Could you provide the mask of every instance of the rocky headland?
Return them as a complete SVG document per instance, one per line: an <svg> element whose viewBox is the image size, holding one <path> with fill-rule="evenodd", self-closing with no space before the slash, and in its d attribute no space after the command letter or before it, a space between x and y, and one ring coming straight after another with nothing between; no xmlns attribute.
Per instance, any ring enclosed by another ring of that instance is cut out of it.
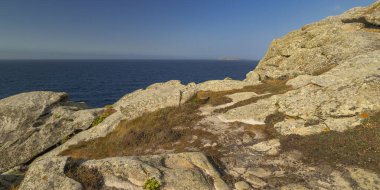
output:
<svg viewBox="0 0 380 190"><path fill-rule="evenodd" d="M190 83L185 85L178 81L158 83L126 95L114 104L102 108L90 109L86 104L70 101L66 92L31 92L19 94L0 100L0 189L144 189L200 189L229 190L268 189L380 189L380 0L370 6L354 8L338 16L333 16L301 28L273 41L268 51L255 70L248 73L244 82L229 79L210 81L198 84Z"/></svg>

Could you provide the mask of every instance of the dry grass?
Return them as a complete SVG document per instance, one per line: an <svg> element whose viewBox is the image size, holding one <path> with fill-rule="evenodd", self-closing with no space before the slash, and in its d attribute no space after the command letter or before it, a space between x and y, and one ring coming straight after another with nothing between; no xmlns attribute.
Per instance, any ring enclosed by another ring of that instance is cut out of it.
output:
<svg viewBox="0 0 380 190"><path fill-rule="evenodd" d="M209 132L199 129L193 128L203 117L198 114L198 108L202 105L206 104L207 100L195 96L180 107L173 107L161 109L155 112L147 113L142 116L131 121L121 121L118 127L112 132L105 137L96 139L73 146L60 154L70 156L75 159L100 159L108 157L155 154L158 149L169 150L172 152L184 152L189 151L189 148L194 150L201 151L207 155L211 162L219 168L224 168L219 160L223 154L223 145L205 147L202 141L207 140L211 142L217 142L218 136ZM83 183L90 185L93 178L95 178L94 171L88 172L83 172L79 174L82 170L74 169L79 167L74 165L73 169L67 169L67 175L74 179L77 179ZM222 178L226 180L232 180L232 177L222 172ZM192 139L197 135L197 140Z"/></svg>
<svg viewBox="0 0 380 190"><path fill-rule="evenodd" d="M340 163L340 164L353 165L372 170L380 173L380 112L375 113L368 116L366 114L361 114L363 117L367 117L363 122L362 126L343 132L338 132L332 131L320 134L301 137L297 135L291 135L282 138L282 149L286 151L287 150L297 149L303 153L305 162L315 164L325 163L334 165Z"/></svg>
<svg viewBox="0 0 380 190"><path fill-rule="evenodd" d="M292 90L292 87L287 85L286 84L287 81L283 80L267 80L269 81L265 81L261 84L253 86L247 86L242 89L236 90L233 91L235 92L225 91L228 93L225 95L229 94L241 92L254 92L258 94L264 94L268 93L269 94L265 95L253 97L249 99L238 102L233 105L223 108L215 110L216 113L224 113L231 109L232 109L254 103L261 99L265 99L270 97L273 95L278 94L282 94L290 90Z"/></svg>
<svg viewBox="0 0 380 190"><path fill-rule="evenodd" d="M211 91L201 91L197 93L198 98L203 100L207 100L207 104L214 106L222 105L228 103L232 102L232 100L225 95L228 95L243 92L254 92L258 94L263 94L267 93L276 94L280 94L285 92L291 89L291 86L287 86L286 84L287 80L266 80L268 81L263 81L263 83L258 85L246 86L243 88L224 91L215 92Z"/></svg>
<svg viewBox="0 0 380 190"><path fill-rule="evenodd" d="M260 96L249 98L249 99L238 102L230 106L227 106L227 107L214 110L215 113L223 113L227 112L227 111L235 108L240 107L254 103L261 99L263 99L268 98L272 96L271 94L268 95Z"/></svg>
<svg viewBox="0 0 380 190"><path fill-rule="evenodd" d="M207 155L211 162L219 168L223 168L223 164L219 160L225 153L229 152L223 144L218 144L215 146L203 146L205 141L212 142L218 142L218 136L206 131L208 126L194 128L203 117L199 115L199 107L206 104L218 105L228 103L231 101L226 95L240 92L255 92L259 94L270 93L276 94L288 91L290 87L285 85L285 81L268 81L264 83L256 86L246 87L242 89L219 92L201 92L179 107L174 107L164 108L150 113L146 113L140 117L130 121L121 121L116 129L107 136L72 146L67 150L60 153L60 155L70 156L75 159L100 159L109 157L156 154L158 150L167 150L173 152L185 152L191 150L201 151ZM74 166L67 170L67 175L74 179L78 180L85 186L91 187L94 179L101 180L95 171L84 169L78 166ZM233 182L234 178L226 174L221 170L223 179ZM243 101L236 104L239 106L253 101L253 98L248 101ZM195 135L198 140L192 139ZM264 96L260 98L268 97Z"/></svg>
<svg viewBox="0 0 380 190"><path fill-rule="evenodd" d="M172 107L161 109L155 112L147 113L142 116L131 121L121 121L116 129L107 136L78 144L61 153L61 155L69 155L75 158L92 159L97 159L116 156L124 156L150 154L159 148L166 149L174 148L179 151L187 146L186 142L194 135L205 136L211 136L207 132L194 130L191 128L203 117L198 114L198 107L206 102L195 97L182 106L178 107Z"/></svg>
<svg viewBox="0 0 380 190"><path fill-rule="evenodd" d="M65 174L70 178L74 179L75 181L80 182L85 190L87 190L102 189L102 188L104 184L104 179L100 172L94 168L89 168L82 166L81 165L82 160L70 160L66 165L64 169Z"/></svg>
<svg viewBox="0 0 380 190"><path fill-rule="evenodd" d="M259 94L268 93L276 94L285 92L291 88L285 85L285 81L267 81L259 85L246 87L242 89L219 92L201 92L179 107L174 107L164 108L151 113L147 113L142 116L131 121L121 121L116 129L105 137L100 138L78 144L61 153L61 155L68 155L75 158L90 159L97 159L116 156L141 155L154 153L154 150L161 149L168 150L172 149L176 152L186 151L187 148L192 147L200 149L209 155L219 156L220 152L214 150L218 147L210 148L205 148L196 142L188 143L195 134L200 139L207 139L214 140L218 138L215 135L203 130L195 130L194 125L203 118L198 113L198 108L205 104L211 104L216 105L231 101L224 95L240 92L252 91ZM240 102L235 106L242 106L258 99L248 99L250 100ZM113 113L111 108L105 110L111 110L102 114L108 115ZM265 98L265 96L259 98Z"/></svg>
<svg viewBox="0 0 380 190"><path fill-rule="evenodd" d="M270 137L279 137L280 135L276 130L274 127L275 124L279 122L284 121L287 116L284 114L280 112L276 112L276 113L270 115L266 117L265 121L264 121L266 126L265 129L266 134Z"/></svg>
<svg viewBox="0 0 380 190"><path fill-rule="evenodd" d="M18 186L12 185L7 189L10 190L18 190L20 188Z"/></svg>
<svg viewBox="0 0 380 190"><path fill-rule="evenodd" d="M234 93L239 90L230 90L228 91L215 92L211 91L201 91L197 92L197 97L202 100L206 100L207 102L207 104L209 104L213 106L217 106L225 104L232 102L232 99L229 98L224 95L226 95Z"/></svg>

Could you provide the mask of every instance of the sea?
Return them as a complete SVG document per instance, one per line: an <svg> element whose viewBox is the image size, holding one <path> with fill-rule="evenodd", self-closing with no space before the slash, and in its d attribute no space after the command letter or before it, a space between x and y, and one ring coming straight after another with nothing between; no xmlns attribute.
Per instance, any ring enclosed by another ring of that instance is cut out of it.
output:
<svg viewBox="0 0 380 190"><path fill-rule="evenodd" d="M146 87L154 83L172 80L179 80L184 84L191 82L199 83L209 80L229 78L240 80L245 78L246 73L254 69L259 61L245 60L0 60L0 99L23 92L44 90L49 91L65 92L69 93L70 100L86 102L90 107L101 107L112 104L126 94Z"/></svg>

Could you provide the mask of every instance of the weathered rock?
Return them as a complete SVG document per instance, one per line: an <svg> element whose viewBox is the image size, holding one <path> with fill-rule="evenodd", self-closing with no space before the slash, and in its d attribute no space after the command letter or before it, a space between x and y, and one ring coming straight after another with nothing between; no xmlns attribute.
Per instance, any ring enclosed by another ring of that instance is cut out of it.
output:
<svg viewBox="0 0 380 190"><path fill-rule="evenodd" d="M240 89L246 86L252 85L252 83L250 82L234 80L211 80L201 83L197 84L196 88L198 92L199 91L223 91L235 89Z"/></svg>
<svg viewBox="0 0 380 190"><path fill-rule="evenodd" d="M63 187L67 189L80 189L79 182L84 184L83 178L72 177L80 181L78 182L66 176L64 172L69 172L75 168L80 172L84 170L95 172L99 175L103 184L99 184L104 188L135 189L140 189L146 180L153 177L160 181L164 189L214 189L221 190L230 189L222 179L220 175L203 154L194 152L193 153L166 154L162 155L131 157L117 157L98 160L89 160L77 165L68 162L66 157L54 158L50 158L34 162L30 167L22 184L20 189L34 189L38 184L43 183L44 185L38 187L38 189L53 189L57 187ZM49 183L50 179L58 179L53 183ZM65 165L67 171L64 171Z"/></svg>
<svg viewBox="0 0 380 190"><path fill-rule="evenodd" d="M23 166L17 166L5 172L0 175L0 190L6 190L16 186L16 184L20 184L24 177L25 171L25 167Z"/></svg>
<svg viewBox="0 0 380 190"><path fill-rule="evenodd" d="M253 188L246 182L244 181L238 181L240 182L236 182L235 185L236 190L249 190Z"/></svg>
<svg viewBox="0 0 380 190"><path fill-rule="evenodd" d="M131 120L143 115L145 113L155 111L162 108L177 106L185 102L198 91L204 91L229 90L233 88L242 88L248 84L244 82L232 80L220 80L210 81L196 85L195 83L191 83L185 86L180 83L180 81L174 80L163 83L157 83L150 86L145 89L141 89L126 95L117 102L111 107L117 111L103 121L103 122L96 126L76 135L68 141L47 154L45 156L49 157L50 156L57 155L71 146L83 141L87 141L93 139L106 136L116 128L121 120Z"/></svg>
<svg viewBox="0 0 380 190"><path fill-rule="evenodd" d="M309 190L309 188L307 188L304 186L300 184L289 184L284 186L283 186L279 189L282 190Z"/></svg>
<svg viewBox="0 0 380 190"><path fill-rule="evenodd" d="M0 172L3 172L13 167L27 162L57 144L67 140L69 136L79 131L84 130L90 127L92 122L97 117L98 110L82 110L86 107L82 104L68 102L67 94L63 93L45 92L32 92L28 93L23 93L0 100L0 153L1 157L0 162Z"/></svg>
<svg viewBox="0 0 380 190"><path fill-rule="evenodd" d="M379 25L380 21L379 17L380 11L380 2L378 1L371 6L362 8L355 8L341 15L327 18L321 21L302 27L302 29L294 31L283 37L273 41L268 51L253 72L248 73L246 81L264 80L268 78L279 79L292 78L299 75L316 75L322 73L335 66L360 54L380 49L380 45L379 33L380 29Z"/></svg>
<svg viewBox="0 0 380 190"><path fill-rule="evenodd" d="M308 135L330 130L343 131L354 127L360 125L361 118L358 116L362 113L367 113L380 109L380 76L380 50L376 50L361 54L345 61L334 68L318 76L302 75L291 80L287 83L297 88L286 93L273 96L269 98L260 100L255 103L233 109L221 115L228 120L255 120L264 121L266 117L277 112L280 112L294 119L288 119L276 124L275 128L282 134L293 134ZM380 40L380 33L378 36Z"/></svg>
<svg viewBox="0 0 380 190"><path fill-rule="evenodd" d="M251 168L245 173L250 174L251 174L257 177L262 178L270 176L272 173L266 169L262 168Z"/></svg>
<svg viewBox="0 0 380 190"><path fill-rule="evenodd" d="M380 28L378 24L380 11L380 0L370 6L362 8L354 8L341 15L328 18L316 23L305 26L301 29L290 33L282 38L274 41L269 50L255 70L247 75L246 81L252 81L270 79L291 79L286 83L296 89L285 93L244 106L230 110L221 116L229 120L248 120L252 119L262 121L268 116L278 111L291 118L279 123L274 127L282 134L293 134L308 135L330 130L343 131L360 125L360 114L374 111L380 109L380 55Z"/></svg>
<svg viewBox="0 0 380 190"><path fill-rule="evenodd" d="M77 134L59 146L43 155L36 160L43 159L46 157L49 157L56 156L63 151L67 149L71 146L76 145L81 142L83 141L87 141L105 136L111 132L117 127L121 120L123 120L125 117L119 110L114 113L103 120L101 123L94 127L88 129Z"/></svg>
<svg viewBox="0 0 380 190"><path fill-rule="evenodd" d="M317 134L322 132L326 132L330 130L326 125L321 124L315 125L305 126L306 122L304 120L286 119L285 121L279 122L275 124L274 128L279 132L284 135L286 135L295 134L304 136L305 135Z"/></svg>
<svg viewBox="0 0 380 190"><path fill-rule="evenodd" d="M61 157L57 158L52 158L36 162L31 166L27 172L25 177L19 188L21 190L31 190L38 189L42 190L55 189L64 189L81 190L83 189L81 184L72 179L67 177L64 172L65 167L67 159L66 157Z"/></svg>
<svg viewBox="0 0 380 190"><path fill-rule="evenodd" d="M243 177L250 183L252 187L257 188L262 188L266 186L267 184L266 182L259 178L255 176L248 174L248 175Z"/></svg>
<svg viewBox="0 0 380 190"><path fill-rule="evenodd" d="M142 115L143 113L150 112L154 111L158 109L173 106L177 106L184 102L194 95L196 91L196 87L195 83L191 83L186 86L181 84L180 81L174 80L163 83L157 83L150 86L145 89L146 90L141 89L134 92L126 95L116 102L113 106L116 109L121 111L125 115L127 119L132 119Z"/></svg>
<svg viewBox="0 0 380 190"><path fill-rule="evenodd" d="M351 184L343 177L342 173L337 171L333 171L331 174L331 175L333 179L333 185L338 189L344 189L351 190L353 189Z"/></svg>
<svg viewBox="0 0 380 190"><path fill-rule="evenodd" d="M268 155L274 155L278 154L280 146L281 145L279 139L272 139L270 140L261 142L254 145L250 147L252 149L256 151L266 153Z"/></svg>
<svg viewBox="0 0 380 190"><path fill-rule="evenodd" d="M360 114L374 110L380 109L380 95L380 69L380 51L375 51L360 55L339 65L331 70L321 75L313 77L310 81L311 84L280 96L277 102L279 106L278 111L282 112L286 115L302 119L300 122L310 120L318 120L331 130L342 131L352 128L360 124ZM316 125L321 129L324 127ZM300 127L304 127L301 123Z"/></svg>
<svg viewBox="0 0 380 190"><path fill-rule="evenodd" d="M348 168L349 173L350 175L356 182L361 189L368 189L379 190L380 188L380 179L379 175L370 171L359 168Z"/></svg>
<svg viewBox="0 0 380 190"><path fill-rule="evenodd" d="M295 89L306 86L306 85L310 84L312 79L313 79L313 76L309 75L300 75L288 81L286 84L291 86Z"/></svg>
<svg viewBox="0 0 380 190"><path fill-rule="evenodd" d="M251 120L257 121L259 123L263 123L268 115L276 113L276 112L278 108L276 104L277 102L277 96L272 96L272 97L264 99L259 100L255 103L247 104L249 105L239 107L229 110L225 113L221 114L220 118L221 117L225 119L225 120L238 121L245 122Z"/></svg>
<svg viewBox="0 0 380 190"><path fill-rule="evenodd" d="M162 83L156 83L151 85L145 89L141 89L126 95L116 102L112 107L116 112L108 117L97 126L76 135L68 141L47 154L44 156L54 156L67 149L71 146L79 143L83 141L87 141L105 136L114 130L122 120L132 120L143 115L145 113L155 111L162 108L177 106L182 103L183 103L196 93L196 86L193 82L186 86L181 84L180 81L175 80Z"/></svg>

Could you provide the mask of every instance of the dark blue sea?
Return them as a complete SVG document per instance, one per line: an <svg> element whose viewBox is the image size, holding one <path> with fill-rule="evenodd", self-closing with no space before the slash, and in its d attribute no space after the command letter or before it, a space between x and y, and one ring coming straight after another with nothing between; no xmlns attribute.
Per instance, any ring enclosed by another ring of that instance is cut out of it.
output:
<svg viewBox="0 0 380 190"><path fill-rule="evenodd" d="M201 82L214 79L223 79L227 77L241 80L245 78L246 73L254 69L259 61L248 61L200 60L38 60L6 61L0 61L0 99L22 92L42 90L68 92L72 101L83 101L93 107L100 107L113 103L126 94L148 86L153 83L162 82L175 79L181 80L184 85L190 82Z"/></svg>

